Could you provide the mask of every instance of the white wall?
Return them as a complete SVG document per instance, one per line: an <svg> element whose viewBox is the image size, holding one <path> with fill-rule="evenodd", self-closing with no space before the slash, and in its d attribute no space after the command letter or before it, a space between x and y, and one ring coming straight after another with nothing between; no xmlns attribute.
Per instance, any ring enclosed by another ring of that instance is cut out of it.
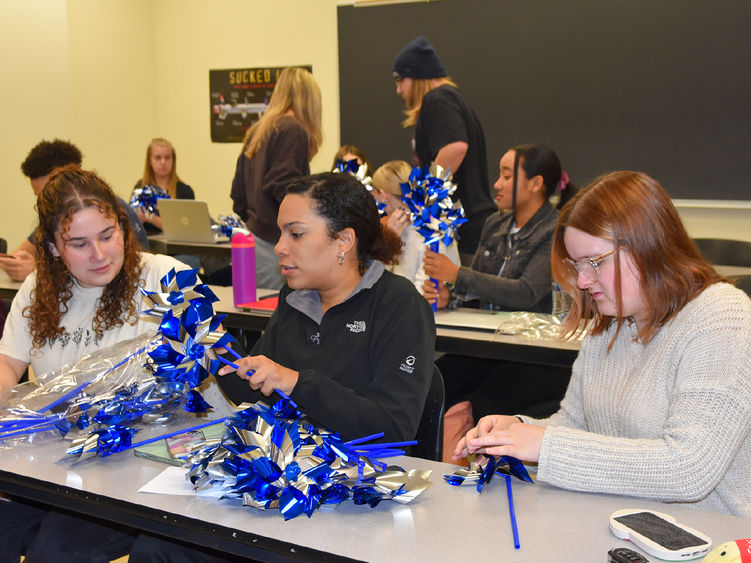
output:
<svg viewBox="0 0 751 563"><path fill-rule="evenodd" d="M720 201L698 200L673 200L686 228L693 238L709 238L751 241L751 201Z"/></svg>
<svg viewBox="0 0 751 563"><path fill-rule="evenodd" d="M314 171L328 170L339 146L338 55L336 2L332 0L281 0L270 1L225 0L218 2L208 2L201 0L160 0L154 3L154 54L157 70L157 120L152 133L170 138L175 143L179 161L178 172L182 179L196 190L197 197L208 201L211 214L231 213L230 187L240 146L235 143L211 143L210 136L209 70L263 66L311 65L322 90L324 143L310 167ZM160 26L159 22L170 22L170 26Z"/></svg>
<svg viewBox="0 0 751 563"><path fill-rule="evenodd" d="M162 136L171 140L177 149L179 175L196 190L197 197L208 201L212 215L231 212L229 189L240 144L211 143L208 75L209 69L310 64L322 90L324 143L311 165L313 171L328 170L339 143L338 56L336 6L347 0L37 0L0 0L0 71L4 79L0 94L0 114L3 131L0 141L0 181L5 205L0 206L0 233L14 249L35 225L32 191L19 168L29 149L44 137L70 139L84 152L84 166L98 170L125 199L142 173L146 146L151 137ZM690 230L751 241L751 209L692 208L680 211ZM378 40L364 34L365 41Z"/></svg>
<svg viewBox="0 0 751 563"><path fill-rule="evenodd" d="M151 0L67 0L68 42L72 98L70 138L84 153L84 166L97 170L121 196L127 199L136 181L142 174L148 133L157 119L156 94L158 87L155 83L156 67L153 55L154 35Z"/></svg>
<svg viewBox="0 0 751 563"><path fill-rule="evenodd" d="M3 133L0 143L0 183L6 204L0 208L0 234L13 250L34 227L33 193L19 166L32 146L42 139L62 138L72 140L84 153L84 166L98 171L126 199L143 170L146 146L153 136L170 138L177 150L179 175L196 190L197 197L208 201L213 214L231 213L230 186L240 145L212 143L210 139L208 69L221 68L310 64L322 90L324 143L310 167L315 171L327 170L339 145L338 80L336 0L221 0L214 2L199 0L0 0L0 70L4 79L0 94L0 111Z"/></svg>
<svg viewBox="0 0 751 563"><path fill-rule="evenodd" d="M0 138L0 183L3 203L0 207L0 236L7 239L9 248L15 248L32 230L36 222L33 215L34 196L29 183L20 171L20 165L30 148L43 137L69 137L72 123L72 102L66 7L66 0L0 0L0 73L3 77L3 86L0 90L0 107L2 127Z"/></svg>

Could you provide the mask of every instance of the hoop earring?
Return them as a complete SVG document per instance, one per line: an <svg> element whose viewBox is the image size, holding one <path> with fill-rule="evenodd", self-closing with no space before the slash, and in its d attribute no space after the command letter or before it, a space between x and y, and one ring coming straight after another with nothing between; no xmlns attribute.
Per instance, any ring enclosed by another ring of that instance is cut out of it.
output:
<svg viewBox="0 0 751 563"><path fill-rule="evenodd" d="M343 265L345 255L344 252L340 252L338 256L338 263L339 265Z"/></svg>

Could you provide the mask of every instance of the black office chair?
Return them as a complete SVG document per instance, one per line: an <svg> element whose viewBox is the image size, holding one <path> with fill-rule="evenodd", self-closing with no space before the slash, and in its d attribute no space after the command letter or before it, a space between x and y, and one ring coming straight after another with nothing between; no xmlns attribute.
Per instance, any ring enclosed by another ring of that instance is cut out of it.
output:
<svg viewBox="0 0 751 563"><path fill-rule="evenodd" d="M444 406L445 393L442 375L438 367L434 365L431 383L421 417L416 437L418 444L412 447L411 454L413 456L435 461L442 461Z"/></svg>
<svg viewBox="0 0 751 563"><path fill-rule="evenodd" d="M716 265L746 267L751 267L751 242L746 241L723 239L716 239L696 238L694 241L705 258L711 263Z"/></svg>
<svg viewBox="0 0 751 563"><path fill-rule="evenodd" d="M731 282L735 282L737 287L745 292L751 297L751 275L738 275L736 276L730 276L728 277Z"/></svg>

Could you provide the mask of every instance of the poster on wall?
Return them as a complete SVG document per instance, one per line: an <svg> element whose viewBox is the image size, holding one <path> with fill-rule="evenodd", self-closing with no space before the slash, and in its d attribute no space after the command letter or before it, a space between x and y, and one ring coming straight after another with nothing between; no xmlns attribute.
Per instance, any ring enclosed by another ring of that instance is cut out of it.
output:
<svg viewBox="0 0 751 563"><path fill-rule="evenodd" d="M279 75L285 67L255 67L257 68L209 70L211 117L211 142L235 143L243 141L247 129L261 117L266 110ZM303 67L312 73L312 65L299 65Z"/></svg>

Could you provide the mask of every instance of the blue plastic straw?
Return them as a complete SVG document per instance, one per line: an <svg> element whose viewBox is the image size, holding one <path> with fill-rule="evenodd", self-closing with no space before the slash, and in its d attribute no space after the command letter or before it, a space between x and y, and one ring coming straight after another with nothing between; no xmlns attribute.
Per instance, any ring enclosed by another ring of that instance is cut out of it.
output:
<svg viewBox="0 0 751 563"><path fill-rule="evenodd" d="M345 444L351 446L359 444L366 442L383 437L385 435L382 431L378 433L374 434L360 438L345 442Z"/></svg>
<svg viewBox="0 0 751 563"><path fill-rule="evenodd" d="M39 424L58 420L60 418L54 415L52 419L48 416L43 417L37 417L10 422L0 423L0 434L21 429L30 427Z"/></svg>
<svg viewBox="0 0 751 563"><path fill-rule="evenodd" d="M508 501L510 518L514 542L515 549L520 549L520 545L519 536L514 506L512 487L510 475L504 474L506 480Z"/></svg>
<svg viewBox="0 0 751 563"><path fill-rule="evenodd" d="M375 449L383 449L397 447L417 445L418 442L415 440L409 440L411 441L406 441L386 443L368 444L360 446L354 449L360 450Z"/></svg>
<svg viewBox="0 0 751 563"><path fill-rule="evenodd" d="M432 252L438 253L440 249L439 245L439 241L431 241L428 246ZM436 279L431 277L430 280L434 285L437 291L439 291L439 281ZM431 307L434 313L438 310L437 305L437 299L431 302Z"/></svg>
<svg viewBox="0 0 751 563"><path fill-rule="evenodd" d="M234 368L234 369L238 369L239 366L236 364L230 361L225 359L220 356L217 356L217 359L221 362Z"/></svg>
<svg viewBox="0 0 751 563"><path fill-rule="evenodd" d="M83 389L92 383L94 381L89 381L80 385L69 392L65 394L45 407L39 410L40 413L50 410L60 404L66 401L80 393Z"/></svg>
<svg viewBox="0 0 751 563"><path fill-rule="evenodd" d="M152 438L133 443L128 447L123 449L125 450L130 449L151 443L174 436L180 434L199 429L216 424L224 422L229 417L225 417L208 422L191 427L179 430L169 433Z"/></svg>
<svg viewBox="0 0 751 563"><path fill-rule="evenodd" d="M391 449L387 448L382 450L368 450L361 452L359 450L355 450L356 452L366 456L370 458L383 458L400 456L405 455L405 451L398 449Z"/></svg>
<svg viewBox="0 0 751 563"><path fill-rule="evenodd" d="M39 426L29 429L19 430L14 432L6 433L0 435L0 440L4 440L4 439L19 435L28 434L32 434L43 431L55 429L57 427L52 423Z"/></svg>
<svg viewBox="0 0 751 563"><path fill-rule="evenodd" d="M241 359L242 357L235 351L230 347L228 345L225 349L232 355L237 359Z"/></svg>

